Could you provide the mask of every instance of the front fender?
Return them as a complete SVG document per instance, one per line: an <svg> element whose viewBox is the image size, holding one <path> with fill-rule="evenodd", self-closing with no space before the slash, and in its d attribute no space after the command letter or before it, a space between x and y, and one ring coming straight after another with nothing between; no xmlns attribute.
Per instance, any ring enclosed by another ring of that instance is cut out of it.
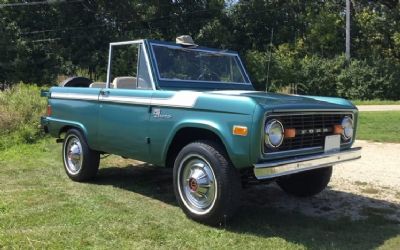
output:
<svg viewBox="0 0 400 250"><path fill-rule="evenodd" d="M204 129L209 131L215 134L222 142L232 162L236 168L241 168L250 166L249 154L250 148L250 140L251 124L246 124L248 127L249 133L246 137L241 136L237 136L232 134L232 127L224 123L218 123L213 121L200 119L188 119L175 125L166 141L166 145L163 148L163 161L165 162L167 156L168 150L175 136L181 129L188 128L195 128ZM243 125L242 123L238 123L238 125Z"/></svg>

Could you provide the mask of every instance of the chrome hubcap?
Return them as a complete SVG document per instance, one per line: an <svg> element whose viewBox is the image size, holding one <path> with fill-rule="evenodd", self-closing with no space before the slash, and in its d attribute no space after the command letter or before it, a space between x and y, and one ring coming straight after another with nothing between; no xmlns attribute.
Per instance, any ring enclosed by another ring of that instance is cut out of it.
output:
<svg viewBox="0 0 400 250"><path fill-rule="evenodd" d="M69 173L74 174L78 173L80 171L82 164L83 157L82 156L82 146L79 139L76 137L72 135L66 139L67 146L65 147L64 158L65 164Z"/></svg>
<svg viewBox="0 0 400 250"><path fill-rule="evenodd" d="M213 206L215 202L217 192L215 175L210 165L202 156L195 154L191 154L184 158L180 165L179 174L179 191L183 201L188 208L193 212L199 214L207 213Z"/></svg>

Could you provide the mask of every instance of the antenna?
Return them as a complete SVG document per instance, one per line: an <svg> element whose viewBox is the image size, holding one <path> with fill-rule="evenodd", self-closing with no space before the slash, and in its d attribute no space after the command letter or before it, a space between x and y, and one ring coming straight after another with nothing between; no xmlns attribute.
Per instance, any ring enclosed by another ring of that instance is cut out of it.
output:
<svg viewBox="0 0 400 250"><path fill-rule="evenodd" d="M265 91L268 92L269 75L270 69L270 65L272 54L273 38L274 33L274 29L272 27L271 34L271 35L269 47L269 55L267 67L267 73L266 86Z"/></svg>

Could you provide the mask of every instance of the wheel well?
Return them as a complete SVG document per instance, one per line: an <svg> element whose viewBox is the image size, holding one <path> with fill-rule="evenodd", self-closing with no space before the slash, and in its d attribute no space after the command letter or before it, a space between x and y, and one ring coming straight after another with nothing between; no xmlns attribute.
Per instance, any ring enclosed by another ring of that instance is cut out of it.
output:
<svg viewBox="0 0 400 250"><path fill-rule="evenodd" d="M79 127L71 126L67 125L67 126L62 127L59 132L58 136L59 138L63 137L63 136L67 131L71 129L75 129L81 131L82 133L82 131Z"/></svg>
<svg viewBox="0 0 400 250"><path fill-rule="evenodd" d="M218 135L211 131L206 129L196 128L183 128L178 131L175 135L172 141L169 146L166 159L165 166L169 168L172 168L174 164L174 160L183 147L192 142L200 140L209 140L214 141L218 143L226 150L226 149L222 141Z"/></svg>

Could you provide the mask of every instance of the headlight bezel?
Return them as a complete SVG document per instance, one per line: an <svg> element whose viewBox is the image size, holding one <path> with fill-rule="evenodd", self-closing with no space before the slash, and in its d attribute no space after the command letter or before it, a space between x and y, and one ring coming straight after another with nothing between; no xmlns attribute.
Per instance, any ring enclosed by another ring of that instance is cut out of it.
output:
<svg viewBox="0 0 400 250"><path fill-rule="evenodd" d="M268 147L268 148L275 149L282 145L284 138L284 128L282 124L279 120L275 119L271 119L265 123L264 132L264 145ZM271 140L271 133L273 136L272 130L278 128L280 128L280 137L278 141L276 142L272 142L276 140Z"/></svg>
<svg viewBox="0 0 400 250"><path fill-rule="evenodd" d="M342 135L341 133L342 138L345 142L350 141L351 141L354 135L354 120L349 116L344 116L341 122L341 125L343 129ZM345 132L348 131L349 133ZM350 127L348 126L349 124L350 126Z"/></svg>

